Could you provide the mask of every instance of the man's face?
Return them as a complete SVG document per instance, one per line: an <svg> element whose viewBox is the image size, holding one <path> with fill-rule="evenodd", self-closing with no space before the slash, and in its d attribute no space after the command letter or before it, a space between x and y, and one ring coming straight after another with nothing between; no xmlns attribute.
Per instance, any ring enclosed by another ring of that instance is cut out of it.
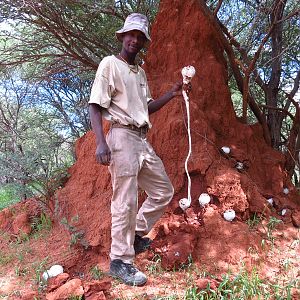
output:
<svg viewBox="0 0 300 300"><path fill-rule="evenodd" d="M123 40L122 45L123 49L125 49L127 53L133 54L137 54L144 46L147 40L147 39L143 33L141 31L137 30L134 30L130 31L123 33Z"/></svg>

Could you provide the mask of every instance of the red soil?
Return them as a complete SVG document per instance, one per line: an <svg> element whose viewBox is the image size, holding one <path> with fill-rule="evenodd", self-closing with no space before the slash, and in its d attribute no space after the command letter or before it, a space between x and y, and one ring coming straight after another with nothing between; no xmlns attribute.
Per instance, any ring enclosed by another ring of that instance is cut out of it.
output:
<svg viewBox="0 0 300 300"><path fill-rule="evenodd" d="M241 258L250 269L256 262L249 253L250 248L261 254L260 260L265 259L261 249L262 232L250 231L245 221L255 213L268 217L273 215L283 220L287 227L293 227L291 215L299 216L299 200L296 190L288 180L283 170L284 156L265 144L260 125L249 125L241 123L235 114L228 85L228 72L223 50L209 21L201 10L198 1L166 0L161 2L160 11L152 28L152 42L147 54L145 68L154 98L166 91L181 77L181 67L192 64L196 69L196 74L192 81L193 87L190 97L190 106L192 137L192 156L189 162L189 170L192 180L192 206L184 213L178 206L178 201L187 195L187 180L184 167L184 163L188 150L188 137L186 127L186 114L183 100L179 96L150 118L153 125L148 137L157 153L162 159L175 189L175 196L162 219L158 223L150 234L154 241L152 246L153 250L161 255L163 266L168 270L187 262L189 257L212 271L217 269L219 273L226 272L229 267L237 266ZM61 263L71 275L83 272L98 262L104 269L108 269L108 257L110 245L110 200L112 192L109 173L106 167L97 164L94 157L95 147L94 133L90 132L77 141L76 148L77 161L70 169L70 178L66 184L56 195L56 220L64 218L84 235L76 252L66 258L62 256L56 263ZM212 202L205 208L200 208L197 197L204 192L212 195ZM227 208L233 208L238 215L233 222L224 221L222 214ZM57 229L62 225L57 224L56 237L65 240L70 238L70 233L66 236L66 231ZM149 253L137 257L137 264L142 266L152 257ZM220 153L221 146L229 146L232 151L229 157ZM237 161L244 162L247 167L244 171L238 171L235 167ZM286 218L279 215L283 208L288 208L290 213ZM266 199L272 197L275 202L274 207L269 206ZM289 195L283 194L283 187L289 187ZM53 248L50 240L49 249Z"/></svg>

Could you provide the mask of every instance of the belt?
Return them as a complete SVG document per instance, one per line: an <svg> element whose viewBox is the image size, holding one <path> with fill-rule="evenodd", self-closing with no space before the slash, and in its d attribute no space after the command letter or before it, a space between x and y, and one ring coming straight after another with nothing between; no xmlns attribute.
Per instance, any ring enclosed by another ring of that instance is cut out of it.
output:
<svg viewBox="0 0 300 300"><path fill-rule="evenodd" d="M149 129L148 125L145 125L141 127L138 127L132 124L125 125L117 123L112 123L111 126L113 128L122 128L132 130L144 135L147 134L147 133Z"/></svg>

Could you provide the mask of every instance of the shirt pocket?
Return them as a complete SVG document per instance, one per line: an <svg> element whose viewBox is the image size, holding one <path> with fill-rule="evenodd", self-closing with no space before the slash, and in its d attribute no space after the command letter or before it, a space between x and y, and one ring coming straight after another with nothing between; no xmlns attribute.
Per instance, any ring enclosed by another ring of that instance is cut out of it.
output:
<svg viewBox="0 0 300 300"><path fill-rule="evenodd" d="M139 85L140 92L143 98L146 99L147 99L147 84L145 82L141 82L139 83L140 87Z"/></svg>

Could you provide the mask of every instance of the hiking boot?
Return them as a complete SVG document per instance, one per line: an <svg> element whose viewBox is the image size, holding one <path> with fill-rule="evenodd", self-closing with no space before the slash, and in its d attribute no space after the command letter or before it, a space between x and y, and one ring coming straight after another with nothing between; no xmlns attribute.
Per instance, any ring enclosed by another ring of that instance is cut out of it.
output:
<svg viewBox="0 0 300 300"><path fill-rule="evenodd" d="M114 277L116 277L121 280L126 284L132 286L140 286L146 283L147 279L146 275L140 271L135 267L132 264L126 263L119 259L116 259L111 261L110 266L110 275Z"/></svg>
<svg viewBox="0 0 300 300"><path fill-rule="evenodd" d="M152 241L150 238L146 237L142 237L137 234L135 234L134 246L135 254L138 254L143 252L150 248Z"/></svg>

